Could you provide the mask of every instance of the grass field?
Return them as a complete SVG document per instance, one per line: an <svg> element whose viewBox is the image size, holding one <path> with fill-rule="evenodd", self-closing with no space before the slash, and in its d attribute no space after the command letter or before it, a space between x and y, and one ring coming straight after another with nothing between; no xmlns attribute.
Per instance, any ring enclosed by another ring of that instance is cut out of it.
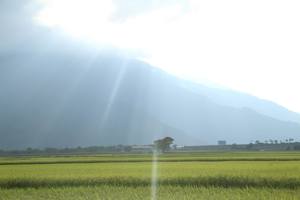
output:
<svg viewBox="0 0 300 200"><path fill-rule="evenodd" d="M158 190L154 193L152 189L153 183L151 181L153 169L152 154L125 154L113 155L107 154L99 155L81 156L7 157L0 157L0 199L152 199L177 199L300 199L300 152L205 152L201 153L170 153L159 156L157 166L157 178L154 182Z"/></svg>

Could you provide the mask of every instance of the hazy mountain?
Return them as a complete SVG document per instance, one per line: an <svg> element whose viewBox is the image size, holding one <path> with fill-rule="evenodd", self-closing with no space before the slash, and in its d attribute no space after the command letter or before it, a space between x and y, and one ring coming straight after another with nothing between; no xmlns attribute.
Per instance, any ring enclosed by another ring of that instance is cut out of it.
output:
<svg viewBox="0 0 300 200"><path fill-rule="evenodd" d="M222 105L230 106L238 108L243 108L247 107L253 109L258 112L272 117L278 119L286 121L291 121L295 122L300 123L300 114L289 110L284 107L277 104L273 102L266 100L244 93L227 89L220 88L214 87L208 87L204 85L196 84L189 81L185 81L182 85L186 88L197 93L204 95L208 97L215 102Z"/></svg>
<svg viewBox="0 0 300 200"><path fill-rule="evenodd" d="M34 57L33 54L21 56L17 54L1 56L0 64L0 148L13 148L59 146L96 145L127 144L145 144L150 143L155 139L166 135L174 137L179 144L211 144L220 139L224 139L230 142L247 142L258 139L276 139L292 137L297 138L300 132L300 125L281 117L276 119L274 115L266 116L267 113L244 101L237 99L234 105L229 104L226 99L234 98L236 94L228 93L228 97L220 98L216 95L220 91L221 96L226 96L226 92L194 84L187 86L186 81L177 78L137 60L133 60L111 55L98 55L64 54L51 52L46 55ZM258 105L260 100L255 98ZM247 106L251 108L240 108Z"/></svg>

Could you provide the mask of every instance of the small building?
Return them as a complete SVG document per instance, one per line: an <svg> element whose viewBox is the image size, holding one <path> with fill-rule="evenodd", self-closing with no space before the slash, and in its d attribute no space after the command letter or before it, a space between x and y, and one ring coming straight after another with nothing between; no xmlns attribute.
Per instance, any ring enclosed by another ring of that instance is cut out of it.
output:
<svg viewBox="0 0 300 200"><path fill-rule="evenodd" d="M226 141L224 140L219 140L218 143L218 145L226 145Z"/></svg>

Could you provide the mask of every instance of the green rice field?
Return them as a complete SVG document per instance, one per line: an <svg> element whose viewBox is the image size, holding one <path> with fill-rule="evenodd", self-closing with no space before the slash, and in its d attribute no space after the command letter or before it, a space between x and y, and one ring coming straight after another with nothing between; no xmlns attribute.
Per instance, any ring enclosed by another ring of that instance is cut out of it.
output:
<svg viewBox="0 0 300 200"><path fill-rule="evenodd" d="M287 152L206 152L184 153L169 153L158 156L157 162L153 162L152 154L108 154L77 156L36 156L0 157L0 199L121 199L222 199L300 199L300 152L285 151Z"/></svg>

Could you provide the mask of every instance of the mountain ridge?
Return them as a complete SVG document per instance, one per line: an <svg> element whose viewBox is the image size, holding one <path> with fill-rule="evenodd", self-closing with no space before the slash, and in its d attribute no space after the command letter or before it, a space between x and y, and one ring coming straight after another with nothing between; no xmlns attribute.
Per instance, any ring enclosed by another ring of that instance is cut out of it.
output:
<svg viewBox="0 0 300 200"><path fill-rule="evenodd" d="M42 59L33 59L29 63L27 57L6 60L5 67L0 69L0 110L0 148L31 147L52 147L127 144L139 144L152 143L154 139L164 136L173 136L178 144L190 145L213 144L220 139L230 142L244 143L252 140L275 139L290 137L297 138L300 131L300 124L279 120L257 112L253 109L247 109L219 104L213 100L206 94L182 87L183 80L169 74L140 61L112 55L102 55L85 57L49 54Z"/></svg>

